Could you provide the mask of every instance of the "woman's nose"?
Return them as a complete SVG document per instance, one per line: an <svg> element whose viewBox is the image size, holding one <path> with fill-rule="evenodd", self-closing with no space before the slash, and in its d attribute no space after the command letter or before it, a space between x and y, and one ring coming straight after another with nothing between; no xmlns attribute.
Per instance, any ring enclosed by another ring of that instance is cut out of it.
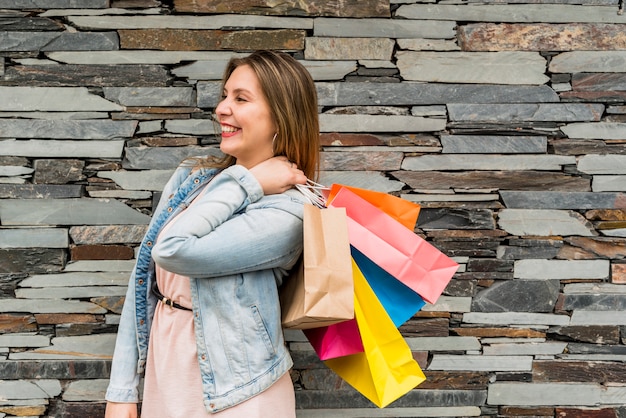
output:
<svg viewBox="0 0 626 418"><path fill-rule="evenodd" d="M222 99L218 104L215 110L216 115L225 115L230 113L230 107L228 103L227 104L227 99Z"/></svg>

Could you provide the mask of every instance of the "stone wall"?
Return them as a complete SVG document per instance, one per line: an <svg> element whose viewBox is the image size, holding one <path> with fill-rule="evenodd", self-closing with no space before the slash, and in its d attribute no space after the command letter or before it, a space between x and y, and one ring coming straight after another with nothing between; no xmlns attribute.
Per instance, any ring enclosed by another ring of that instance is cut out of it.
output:
<svg viewBox="0 0 626 418"><path fill-rule="evenodd" d="M339 182L388 192L423 204L416 232L462 264L439 303L424 309L401 328L429 380L384 410L377 409L320 364L299 333L287 333L296 363L293 375L301 417L434 417L445 416L626 417L626 151L626 19L622 0L500 0L435 2L408 0L285 1L249 0L0 0L0 417L101 417L115 334L134 251L145 230L155 197L178 162L186 156L215 153L218 145L210 110L217 102L221 72L228 57L261 47L291 51L312 73L318 86L323 147L322 183Z"/></svg>

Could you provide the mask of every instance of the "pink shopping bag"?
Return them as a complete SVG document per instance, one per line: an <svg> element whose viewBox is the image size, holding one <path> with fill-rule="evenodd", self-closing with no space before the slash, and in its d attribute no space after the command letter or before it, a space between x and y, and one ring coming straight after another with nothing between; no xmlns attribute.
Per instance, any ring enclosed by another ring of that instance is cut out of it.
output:
<svg viewBox="0 0 626 418"><path fill-rule="evenodd" d="M441 294L458 268L458 264L416 234L376 207L346 188L342 188L330 203L328 207L345 207L348 218L348 232L350 244L384 270L416 292L427 302L434 304Z"/></svg>

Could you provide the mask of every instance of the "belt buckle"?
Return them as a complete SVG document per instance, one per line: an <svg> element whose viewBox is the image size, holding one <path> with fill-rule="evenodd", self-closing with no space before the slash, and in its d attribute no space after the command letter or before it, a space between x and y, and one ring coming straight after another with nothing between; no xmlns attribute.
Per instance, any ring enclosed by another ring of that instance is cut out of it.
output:
<svg viewBox="0 0 626 418"><path fill-rule="evenodd" d="M170 309L173 309L173 302L172 300L167 298L168 297L163 297L162 302L166 305L170 307Z"/></svg>

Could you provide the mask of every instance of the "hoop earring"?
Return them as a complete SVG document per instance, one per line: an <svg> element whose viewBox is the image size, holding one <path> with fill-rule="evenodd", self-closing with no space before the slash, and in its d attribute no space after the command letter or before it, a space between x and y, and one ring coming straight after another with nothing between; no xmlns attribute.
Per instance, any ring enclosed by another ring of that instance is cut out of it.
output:
<svg viewBox="0 0 626 418"><path fill-rule="evenodd" d="M273 145L277 136L278 132L276 132L273 137L272 141Z"/></svg>

